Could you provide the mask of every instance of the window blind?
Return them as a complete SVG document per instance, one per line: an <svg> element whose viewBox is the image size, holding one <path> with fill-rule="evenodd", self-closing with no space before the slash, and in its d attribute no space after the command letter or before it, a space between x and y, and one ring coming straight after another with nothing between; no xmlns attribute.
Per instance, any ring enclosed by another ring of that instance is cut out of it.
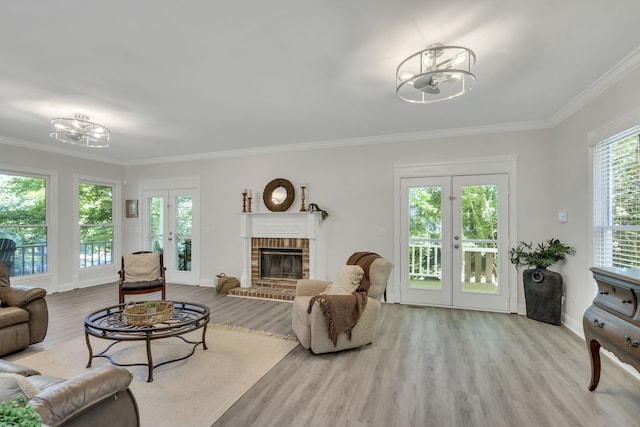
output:
<svg viewBox="0 0 640 427"><path fill-rule="evenodd" d="M594 201L594 265L598 267L640 267L640 125L595 144L593 153Z"/></svg>

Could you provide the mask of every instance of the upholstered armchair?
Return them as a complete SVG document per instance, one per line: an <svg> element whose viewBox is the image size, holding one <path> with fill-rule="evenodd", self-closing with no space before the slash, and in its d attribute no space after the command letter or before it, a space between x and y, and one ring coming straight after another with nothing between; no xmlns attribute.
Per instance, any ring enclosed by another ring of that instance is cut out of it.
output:
<svg viewBox="0 0 640 427"><path fill-rule="evenodd" d="M41 288L11 285L8 272L4 264L0 261L0 356L22 350L32 344L38 343L44 340L48 327L48 308L45 300L46 290Z"/></svg>
<svg viewBox="0 0 640 427"><path fill-rule="evenodd" d="M333 282L329 281L302 279L297 282L296 295L293 304L292 327L302 346L317 354L355 348L372 343L375 335L379 315L381 308L381 299L385 292L389 276L393 266L389 261L375 254L367 253L375 256L373 261L361 263L351 262L361 252L351 256L347 264L357 264L363 267L363 276L362 281L369 280L368 290L366 294L366 303L355 326L351 329L350 340L347 333L338 334L335 346L328 332L327 321L319 304L312 304L309 312L310 303L313 298L326 291Z"/></svg>

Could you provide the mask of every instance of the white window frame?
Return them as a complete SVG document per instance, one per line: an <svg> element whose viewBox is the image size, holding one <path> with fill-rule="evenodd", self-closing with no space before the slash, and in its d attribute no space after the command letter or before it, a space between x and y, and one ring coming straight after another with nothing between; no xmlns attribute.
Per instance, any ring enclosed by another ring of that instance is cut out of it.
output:
<svg viewBox="0 0 640 427"><path fill-rule="evenodd" d="M634 136L640 135L640 125L636 125L607 138L602 139L593 146L592 153L592 165L593 171L592 186L593 208L592 224L593 236L593 247L592 254L594 266L599 267L614 267L613 252L613 232L618 231L640 232L640 225L631 225L627 224L613 225L612 220L612 207L610 202L612 189L610 185L612 175L616 172L610 162L607 151L615 143ZM615 265L623 267L640 267L640 253L637 262L629 261L624 265Z"/></svg>
<svg viewBox="0 0 640 427"><path fill-rule="evenodd" d="M75 261L73 267L74 274L73 281L82 287L113 281L117 278L117 272L120 268L122 223L122 204L121 200L122 190L122 184L120 180L84 175L74 174L73 179L74 225L73 248ZM112 252L112 257L113 263L97 266L93 266L81 269L79 261L80 257L80 235L78 191L80 183L85 183L110 186L113 186L112 223L114 230L114 238Z"/></svg>
<svg viewBox="0 0 640 427"><path fill-rule="evenodd" d="M115 221L114 220L116 214L114 205L115 205L116 183L105 183L92 180L79 179L78 184L75 188L78 201L76 205L76 212L78 216L77 226L78 228L78 240L79 256L80 254L80 248L82 244L81 239L81 234L82 227L112 227L111 256L111 263L107 263L99 265L78 266L81 270L85 271L92 268L97 268L115 264L116 260L114 256L116 233ZM111 223L107 224L80 224L79 217L79 189L80 185L91 185L111 188L112 199L111 204Z"/></svg>
<svg viewBox="0 0 640 427"><path fill-rule="evenodd" d="M51 228L57 223L57 198L58 174L56 171L31 168L16 167L12 165L0 164L0 173L11 175L45 179L45 225L47 229L47 268L46 272L24 276L11 276L11 282L15 284L31 285L31 283L39 283L40 287L50 288L54 286L55 268L58 259L57 252L58 248L56 235ZM43 282L43 278L48 279Z"/></svg>

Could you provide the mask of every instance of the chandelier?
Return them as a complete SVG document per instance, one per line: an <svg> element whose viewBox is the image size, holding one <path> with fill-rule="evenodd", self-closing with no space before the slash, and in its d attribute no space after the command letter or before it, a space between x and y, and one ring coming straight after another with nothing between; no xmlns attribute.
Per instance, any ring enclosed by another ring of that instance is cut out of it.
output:
<svg viewBox="0 0 640 427"><path fill-rule="evenodd" d="M476 78L470 71L475 62L475 53L467 48L456 46L445 46L441 44L434 44L410 56L400 63L396 72L396 94L402 100L410 103L425 104L443 101L455 98L463 94L472 88Z"/></svg>
<svg viewBox="0 0 640 427"><path fill-rule="evenodd" d="M89 121L89 117L82 114L75 114L75 118L55 118L51 120L52 128L51 137L59 141L92 148L104 148L109 146L110 132L108 128Z"/></svg>

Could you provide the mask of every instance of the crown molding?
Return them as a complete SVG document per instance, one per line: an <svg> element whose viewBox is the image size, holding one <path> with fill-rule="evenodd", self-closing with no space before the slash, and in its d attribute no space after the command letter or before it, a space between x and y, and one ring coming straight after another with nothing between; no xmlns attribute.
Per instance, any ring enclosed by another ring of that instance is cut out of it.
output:
<svg viewBox="0 0 640 427"><path fill-rule="evenodd" d="M551 125L549 121L534 121L530 122L522 122L461 128L447 129L431 131L383 135L379 136L350 138L279 145L266 147L231 150L166 157L151 158L139 161L135 160L121 163L126 166L134 166L208 159L222 158L245 157L288 152L292 152L334 148L340 148L389 143L410 142L486 134L514 132L549 128Z"/></svg>
<svg viewBox="0 0 640 427"><path fill-rule="evenodd" d="M62 155L105 163L121 165L122 163L116 161L105 157L68 149L56 145L56 143L50 145L40 144L17 138L8 137L0 135L0 144L8 145L17 147L46 152L54 154ZM100 150L95 148L91 148L91 150Z"/></svg>
<svg viewBox="0 0 640 427"><path fill-rule="evenodd" d="M439 130L341 139L287 144L264 147L191 154L178 156L168 156L137 160L121 161L93 154L67 149L53 145L38 144L24 140L0 136L0 144L4 144L57 154L123 166L134 166L160 164L208 159L257 156L277 153L360 146L378 144L421 141L442 138L452 138L466 136L534 130L553 128L561 123L616 83L640 66L640 47L638 47L610 70L598 79L569 102L548 119L542 120Z"/></svg>
<svg viewBox="0 0 640 427"><path fill-rule="evenodd" d="M607 72L599 78L553 115L550 119L551 127L557 126L576 112L592 101L606 90L621 80L637 68L640 67L640 47L638 47Z"/></svg>

